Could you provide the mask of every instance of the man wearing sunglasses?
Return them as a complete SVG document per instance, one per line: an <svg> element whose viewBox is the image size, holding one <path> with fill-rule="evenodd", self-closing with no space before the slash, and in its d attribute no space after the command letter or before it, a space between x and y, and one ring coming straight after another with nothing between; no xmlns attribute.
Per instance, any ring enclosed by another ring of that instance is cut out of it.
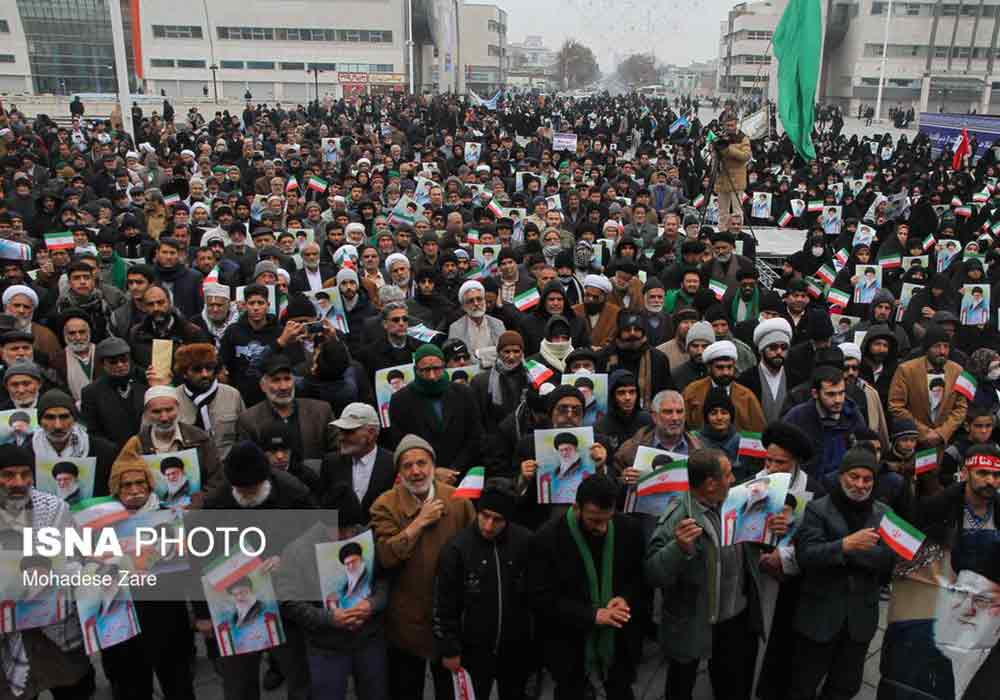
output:
<svg viewBox="0 0 1000 700"><path fill-rule="evenodd" d="M362 349L360 357L365 367L369 380L374 383L375 371L412 362L412 355L420 345L419 341L407 335L410 319L405 302L398 301L385 304L381 313L383 333L372 343Z"/></svg>
<svg viewBox="0 0 1000 700"><path fill-rule="evenodd" d="M101 364L103 375L83 388L81 395L81 418L91 435L108 439L119 451L128 439L140 431L144 394L149 387L146 377L131 362L131 348L124 339L112 336L100 342L95 349L95 361Z"/></svg>

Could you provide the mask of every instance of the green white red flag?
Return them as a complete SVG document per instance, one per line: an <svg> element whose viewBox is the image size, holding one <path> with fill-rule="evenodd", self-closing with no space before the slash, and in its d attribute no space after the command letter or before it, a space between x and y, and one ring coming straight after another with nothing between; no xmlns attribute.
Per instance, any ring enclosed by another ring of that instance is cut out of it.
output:
<svg viewBox="0 0 1000 700"><path fill-rule="evenodd" d="M938 467L937 449L932 447L917 452L915 456L915 474L920 475L932 471Z"/></svg>
<svg viewBox="0 0 1000 700"><path fill-rule="evenodd" d="M526 360L524 364L527 371L528 377L532 385L536 390L546 381L554 375L554 371L546 366L534 360Z"/></svg>
<svg viewBox="0 0 1000 700"><path fill-rule="evenodd" d="M636 484L636 495L641 497L664 493L684 492L689 490L687 469L685 460L671 462L639 478Z"/></svg>
<svg viewBox="0 0 1000 700"><path fill-rule="evenodd" d="M886 544L903 559L912 560L924 541L925 535L894 513L890 511L885 514L878 528L878 533Z"/></svg>
<svg viewBox="0 0 1000 700"><path fill-rule="evenodd" d="M249 575L264 563L258 556L250 556L238 552L231 556L213 563L203 576L207 584L216 591L223 592L234 583Z"/></svg>
<svg viewBox="0 0 1000 700"><path fill-rule="evenodd" d="M522 292L514 297L514 306L520 311L526 311L537 305L540 301L540 293L537 287L533 287Z"/></svg>
<svg viewBox="0 0 1000 700"><path fill-rule="evenodd" d="M110 496L82 500L71 507L71 514L77 526L83 529L87 528L98 529L129 518L129 513L118 499Z"/></svg>
<svg viewBox="0 0 1000 700"><path fill-rule="evenodd" d="M972 401L975 396L977 388L977 381L973 375L967 371L963 371L956 380L954 386L955 391L965 397L968 401Z"/></svg>
<svg viewBox="0 0 1000 700"><path fill-rule="evenodd" d="M452 498L464 498L472 500L478 499L482 492L484 486L485 476L485 467L473 467L467 473L456 488L452 495Z"/></svg>
<svg viewBox="0 0 1000 700"><path fill-rule="evenodd" d="M75 248L75 243L71 231L64 231L62 232L48 233L44 235L46 246L49 250L56 250L71 249Z"/></svg>
<svg viewBox="0 0 1000 700"><path fill-rule="evenodd" d="M738 455L755 458L765 458L768 453L762 442L761 433L749 432L740 432L740 438L738 451Z"/></svg>

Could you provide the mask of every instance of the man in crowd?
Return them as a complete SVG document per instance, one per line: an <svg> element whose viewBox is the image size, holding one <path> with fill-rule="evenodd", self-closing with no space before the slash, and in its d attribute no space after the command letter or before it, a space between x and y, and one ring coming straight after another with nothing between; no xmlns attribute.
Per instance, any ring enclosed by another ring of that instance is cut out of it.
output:
<svg viewBox="0 0 1000 700"><path fill-rule="evenodd" d="M132 363L130 346L121 338L109 337L99 343L95 352L95 360L103 367L103 375L83 389L81 400L81 419L92 436L104 438L111 441L119 451L127 440L140 430L144 395L149 386L147 380Z"/></svg>

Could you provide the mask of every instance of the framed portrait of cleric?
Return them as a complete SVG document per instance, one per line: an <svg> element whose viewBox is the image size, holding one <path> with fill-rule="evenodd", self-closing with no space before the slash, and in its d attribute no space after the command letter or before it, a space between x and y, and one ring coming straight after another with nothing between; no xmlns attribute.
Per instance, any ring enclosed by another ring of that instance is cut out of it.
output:
<svg viewBox="0 0 1000 700"><path fill-rule="evenodd" d="M408 384L414 380L414 366L412 362L408 364L385 368L375 372L375 389L379 412L383 428L390 428L389 408L392 396L394 394Z"/></svg>
<svg viewBox="0 0 1000 700"><path fill-rule="evenodd" d="M947 269L954 259L958 256L961 251L960 245L958 241L953 239L939 239L935 245L936 255L936 272L942 272Z"/></svg>
<svg viewBox="0 0 1000 700"><path fill-rule="evenodd" d="M848 334L861 321L860 317L838 314L830 314L831 321L833 324L835 334L841 334L848 338Z"/></svg>
<svg viewBox="0 0 1000 700"><path fill-rule="evenodd" d="M25 555L19 550L0 550L0 635L58 624L71 614L71 591L45 580L52 573L65 573L65 560L61 557L51 558L39 555Z"/></svg>
<svg viewBox="0 0 1000 700"><path fill-rule="evenodd" d="M130 589L126 583L122 583L119 564L113 561L87 563L83 572L99 577L102 585L78 586L75 590L76 604L83 635L85 651L89 655L124 642L140 634L141 630Z"/></svg>
<svg viewBox="0 0 1000 700"><path fill-rule="evenodd" d="M480 365L476 364L457 367L445 368L445 374L450 382L463 383L467 385L471 382L472 378L481 371Z"/></svg>
<svg viewBox="0 0 1000 700"><path fill-rule="evenodd" d="M231 556L215 560L205 568L202 578L202 586L209 609L215 638L222 657L263 651L282 644L286 639L270 572L260 558L236 553Z"/></svg>
<svg viewBox="0 0 1000 700"><path fill-rule="evenodd" d="M745 542L772 544L775 538L770 529L772 519L783 512L790 481L790 474L778 473L758 477L731 488L721 510L721 516L723 535L723 546Z"/></svg>
<svg viewBox="0 0 1000 700"><path fill-rule="evenodd" d="M608 375L604 373L596 374L585 372L579 373L567 373L562 375L562 384L573 386L579 390L584 397L585 403L583 426L593 426L607 414L608 406Z"/></svg>
<svg viewBox="0 0 1000 700"><path fill-rule="evenodd" d="M30 441L32 435L38 426L36 409L13 409L0 412L0 444L14 443L23 446Z"/></svg>
<svg viewBox="0 0 1000 700"><path fill-rule="evenodd" d="M163 505L172 506L186 506L190 504L191 495L201 490L201 475L197 450L193 448L176 452L142 455L144 459L158 477L155 490Z"/></svg>
<svg viewBox="0 0 1000 700"><path fill-rule="evenodd" d="M534 441L537 466L536 478L538 503L574 503L577 488L584 478L594 474L596 470L590 455L590 449L594 442L593 427L587 427L535 430Z"/></svg>
<svg viewBox="0 0 1000 700"><path fill-rule="evenodd" d="M855 303L864 304L871 303L875 295L882 286L882 269L877 265L857 265L856 270L857 281L854 291L853 299Z"/></svg>
<svg viewBox="0 0 1000 700"><path fill-rule="evenodd" d="M77 458L68 457L55 460L37 460L35 472L35 485L39 490L58 496L69 504L74 505L85 499L91 498L93 493L96 465L96 457Z"/></svg>
<svg viewBox="0 0 1000 700"><path fill-rule="evenodd" d="M374 537L370 529L350 538L334 542L320 543L316 545L317 566L321 592L324 608L328 610L352 608L371 596L374 571Z"/></svg>
<svg viewBox="0 0 1000 700"><path fill-rule="evenodd" d="M790 491L786 494L785 506L782 512L787 516L788 522L788 529L787 533L776 541L776 546L782 546L791 545L795 534L801 524L805 509L814 496L812 492L807 492L794 493Z"/></svg>
<svg viewBox="0 0 1000 700"><path fill-rule="evenodd" d="M963 293L960 310L960 320L963 325L974 326L988 323L990 315L990 286L986 284L979 285L973 284L966 284L963 288Z"/></svg>

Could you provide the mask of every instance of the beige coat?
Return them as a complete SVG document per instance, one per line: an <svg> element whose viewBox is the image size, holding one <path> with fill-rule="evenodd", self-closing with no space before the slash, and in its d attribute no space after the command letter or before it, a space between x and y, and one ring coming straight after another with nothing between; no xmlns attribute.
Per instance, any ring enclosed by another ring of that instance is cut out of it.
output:
<svg viewBox="0 0 1000 700"><path fill-rule="evenodd" d="M890 414L895 418L908 418L916 422L919 433L919 445L926 446L925 439L932 429L940 435L944 443L949 442L955 432L964 422L967 409L967 399L954 390L954 383L962 371L962 366L952 361L947 361L944 368L945 388L940 409L936 421L931 421L928 376L930 367L925 356L899 364L890 386L888 402Z"/></svg>
<svg viewBox="0 0 1000 700"><path fill-rule="evenodd" d="M734 381L731 385L730 397L736 412L734 419L737 430L760 433L765 428L766 422L760 402L750 389ZM686 424L688 428L701 428L704 422L703 407L711 386L711 381L709 377L704 377L688 385L683 392L684 403L687 410Z"/></svg>
<svg viewBox="0 0 1000 700"><path fill-rule="evenodd" d="M219 383L218 392L209 406L209 416L211 423L211 428L210 432L220 461L224 461L237 438L237 421L239 414L246 410L240 391L231 386ZM195 425L197 420L195 404L188 397L182 388L178 388L177 392L179 403L179 420L184 423Z"/></svg>
<svg viewBox="0 0 1000 700"><path fill-rule="evenodd" d="M720 173L715 182L715 190L717 194L733 192L741 193L747 189L747 163L752 155L750 139L740 131L733 141L722 153L722 167L725 171Z"/></svg>

